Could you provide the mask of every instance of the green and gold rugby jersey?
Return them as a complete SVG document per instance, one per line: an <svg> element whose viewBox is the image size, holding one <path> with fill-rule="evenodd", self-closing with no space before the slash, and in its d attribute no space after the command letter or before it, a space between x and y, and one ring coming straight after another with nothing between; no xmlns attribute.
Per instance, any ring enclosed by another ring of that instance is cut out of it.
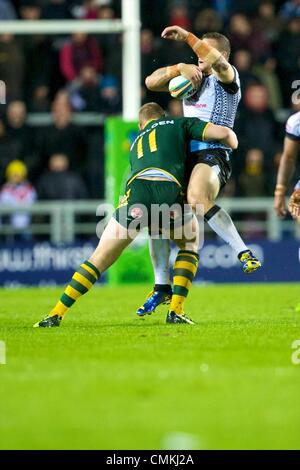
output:
<svg viewBox="0 0 300 470"><path fill-rule="evenodd" d="M199 140L203 140L205 135L206 128L209 123L202 121L197 118L180 118L164 117L159 119L149 121L143 130L137 136L131 147L130 152L131 175L127 183L127 185L147 170L161 170L171 176L180 186L184 186L185 164L190 139Z"/></svg>

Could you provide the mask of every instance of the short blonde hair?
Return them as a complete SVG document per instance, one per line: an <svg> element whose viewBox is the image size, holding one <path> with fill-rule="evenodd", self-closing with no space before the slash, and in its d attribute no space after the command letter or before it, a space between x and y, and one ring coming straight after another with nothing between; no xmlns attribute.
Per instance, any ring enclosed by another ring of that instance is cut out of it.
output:
<svg viewBox="0 0 300 470"><path fill-rule="evenodd" d="M157 119L165 115L165 112L161 106L154 102L150 102L145 104L140 108L139 113L139 124L141 125L152 119Z"/></svg>

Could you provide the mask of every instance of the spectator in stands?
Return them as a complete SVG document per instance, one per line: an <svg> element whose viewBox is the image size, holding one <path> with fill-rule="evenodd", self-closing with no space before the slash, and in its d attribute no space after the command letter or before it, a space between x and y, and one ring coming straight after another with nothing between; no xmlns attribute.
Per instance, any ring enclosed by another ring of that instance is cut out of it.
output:
<svg viewBox="0 0 300 470"><path fill-rule="evenodd" d="M42 11L42 17L43 19L52 20L56 20L71 19L72 17L69 1L63 0L48 0L47 4L44 7Z"/></svg>
<svg viewBox="0 0 300 470"><path fill-rule="evenodd" d="M50 107L50 94L51 72L54 68L52 57L53 57L51 43L52 39L47 36L34 34L22 36L22 49L23 55L26 59L24 65L24 72L23 91L24 99L30 111L39 112L49 111ZM23 0L20 12L21 18L25 20L39 20L41 15L41 8L36 0Z"/></svg>
<svg viewBox="0 0 300 470"><path fill-rule="evenodd" d="M143 29L141 32L141 57L142 79L142 83L147 76L153 72L154 63L156 67L158 58L157 49L155 44L155 40L154 35L151 30L147 29Z"/></svg>
<svg viewBox="0 0 300 470"><path fill-rule="evenodd" d="M272 158L276 141L277 128L275 118L273 113L269 107L269 99L267 89L261 84L251 84L244 92L245 97L244 101L245 105L238 116L236 128L239 138L240 147L238 151L241 155L252 148L259 148L265 155L266 159Z"/></svg>
<svg viewBox="0 0 300 470"><path fill-rule="evenodd" d="M106 76L108 77L99 76L92 67L84 67L81 71L79 79L71 85L71 102L74 109L78 111L103 112L103 113L112 114L120 111L120 105L121 107L119 92L116 79L114 77Z"/></svg>
<svg viewBox="0 0 300 470"><path fill-rule="evenodd" d="M34 21L35 20L39 20L41 16L41 7L40 3L36 0L21 0L21 4L19 10L21 19Z"/></svg>
<svg viewBox="0 0 300 470"><path fill-rule="evenodd" d="M24 68L24 58L19 44L13 35L8 33L0 35L0 77L6 84L7 100L18 99L22 96L22 88Z"/></svg>
<svg viewBox="0 0 300 470"><path fill-rule="evenodd" d="M15 148L13 141L8 137L6 127L4 121L0 118L0 186L4 181L5 169L10 161L16 159Z"/></svg>
<svg viewBox="0 0 300 470"><path fill-rule="evenodd" d="M197 36L199 37L205 33L217 31L221 31L223 26L221 17L219 15L213 8L207 8L202 10L198 13L194 22L194 28Z"/></svg>
<svg viewBox="0 0 300 470"><path fill-rule="evenodd" d="M118 80L119 83L121 83L122 76L121 78L122 67L119 66L122 62L122 36L117 34L112 33L112 34L99 35L98 39L99 43L103 52L104 62L104 73L106 74L115 76ZM102 5L98 10L98 19L103 20L110 20L115 18L115 13L114 9L109 6Z"/></svg>
<svg viewBox="0 0 300 470"><path fill-rule="evenodd" d="M276 71L277 62L275 58L270 57L260 63L256 63L252 69L254 74L257 76L260 81L266 88L268 92L269 100L270 107L274 112L278 110L283 106L281 89L279 80Z"/></svg>
<svg viewBox="0 0 300 470"><path fill-rule="evenodd" d="M8 104L6 113L7 135L12 143L14 150L14 157L25 162L30 171L33 171L36 164L35 158L34 145L33 131L26 122L27 115L25 103L22 101L14 101Z"/></svg>
<svg viewBox="0 0 300 470"><path fill-rule="evenodd" d="M286 2L285 2L280 11L280 16L285 20L289 20L295 18L295 17L300 18L300 0L290 0Z"/></svg>
<svg viewBox="0 0 300 470"><path fill-rule="evenodd" d="M109 4L109 2L106 6L101 0L96 0L96 2L99 6L97 16L98 19L102 19L107 20L116 18L115 17L115 10Z"/></svg>
<svg viewBox="0 0 300 470"><path fill-rule="evenodd" d="M244 91L248 85L254 83L258 83L259 81L258 77L253 73L252 68L252 59L251 55L249 51L245 49L239 49L234 53L233 58L233 64L238 70L241 83L241 89ZM243 93L242 98L243 100Z"/></svg>
<svg viewBox="0 0 300 470"><path fill-rule="evenodd" d="M83 129L72 123L72 112L67 91L63 91L58 94L52 105L52 110L53 124L45 128L41 128L37 134L36 141L37 151L40 159L40 163L43 168L47 165L50 156L57 153L65 153L70 159L71 167L81 171L85 169L84 161L84 157L86 149L86 142Z"/></svg>
<svg viewBox="0 0 300 470"><path fill-rule="evenodd" d="M40 85L37 81L36 86L33 90L29 103L30 111L33 112L38 113L42 113L49 112L51 107L50 105L49 88L47 83L45 83L41 82Z"/></svg>
<svg viewBox="0 0 300 470"><path fill-rule="evenodd" d="M0 202L3 204L13 206L30 206L36 201L36 192L32 185L27 180L27 169L24 163L18 160L14 160L7 166L6 173L6 178L7 182L5 183L0 192ZM23 212L11 214L10 221L11 225L18 233L17 239L28 240L32 237L28 229L31 218L29 214Z"/></svg>
<svg viewBox="0 0 300 470"><path fill-rule="evenodd" d="M81 19L93 19L91 20L97 19L99 7L101 3L101 1L97 0L83 0L81 5L77 5L79 6L73 8L73 14L76 18Z"/></svg>
<svg viewBox="0 0 300 470"><path fill-rule="evenodd" d="M300 69L300 18L292 18L288 23L280 36L277 47L276 56L278 63L278 72L281 83L282 91L285 105L289 107L291 91L291 86L293 81L299 79Z"/></svg>
<svg viewBox="0 0 300 470"><path fill-rule="evenodd" d="M39 199L54 200L66 200L83 199L87 197L87 190L84 182L79 173L69 170L69 160L66 154L57 153L52 155L49 160L49 169L44 172L38 181L37 188Z"/></svg>
<svg viewBox="0 0 300 470"><path fill-rule="evenodd" d="M104 76L101 82L101 91L102 107L101 111L107 114L115 114L121 112L121 101L119 89L117 80L112 76Z"/></svg>
<svg viewBox="0 0 300 470"><path fill-rule="evenodd" d="M255 61L258 61L262 59L270 56L271 52L270 44L268 40L263 31L254 31L254 27L248 18L243 14L238 13L232 16L230 20L229 27L228 36L231 43L232 49L234 51L242 48L248 50Z"/></svg>
<svg viewBox="0 0 300 470"><path fill-rule="evenodd" d="M192 29L192 24L188 14L188 10L185 4L183 3L174 3L176 4L172 6L170 10L169 19L169 25L177 25L189 31Z"/></svg>
<svg viewBox="0 0 300 470"><path fill-rule="evenodd" d="M279 35L282 28L282 23L280 19L276 14L275 3L271 0L262 0L258 7L258 12L257 16L254 20L253 25L254 23L254 29L259 31L263 31L267 39L273 43L273 42L277 40Z"/></svg>
<svg viewBox="0 0 300 470"><path fill-rule="evenodd" d="M266 193L266 174L264 171L264 154L259 148L253 148L247 151L245 162L245 166L239 178L239 184L241 191L241 195L244 197L263 197Z"/></svg>
<svg viewBox="0 0 300 470"><path fill-rule="evenodd" d="M11 0L1 0L0 5L0 20L15 20L16 18L16 13L14 7L10 1Z"/></svg>
<svg viewBox="0 0 300 470"><path fill-rule="evenodd" d="M98 74L103 71L103 64L102 51L96 40L84 33L74 33L71 40L62 47L60 55L60 65L61 71L66 80L69 82L79 77L81 70L87 66L93 67Z"/></svg>
<svg viewBox="0 0 300 470"><path fill-rule="evenodd" d="M245 14L248 18L253 18L261 1L262 0L252 0L251 2L243 0L215 0L216 4L222 5L224 1L227 6L227 12L229 13L229 17L236 13L241 13Z"/></svg>

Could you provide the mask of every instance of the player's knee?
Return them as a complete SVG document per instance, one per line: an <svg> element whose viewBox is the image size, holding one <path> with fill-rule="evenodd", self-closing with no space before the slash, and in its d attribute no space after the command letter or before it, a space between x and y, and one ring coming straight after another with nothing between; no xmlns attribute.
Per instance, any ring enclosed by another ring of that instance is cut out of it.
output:
<svg viewBox="0 0 300 470"><path fill-rule="evenodd" d="M201 205L204 212L204 213L211 208L214 204L214 195L212 191L207 190L203 191L198 189L196 190L193 188L189 188L187 194L187 200L188 202L192 207L194 211L197 209L201 210Z"/></svg>

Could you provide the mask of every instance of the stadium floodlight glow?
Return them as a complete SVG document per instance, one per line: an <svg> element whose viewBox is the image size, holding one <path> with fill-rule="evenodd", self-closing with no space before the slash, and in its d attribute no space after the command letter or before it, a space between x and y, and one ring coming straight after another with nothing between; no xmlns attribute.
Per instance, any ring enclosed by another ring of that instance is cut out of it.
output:
<svg viewBox="0 0 300 470"><path fill-rule="evenodd" d="M122 19L100 20L39 20L35 21L27 20L0 21L0 30L2 34L9 33L16 35L28 35L41 34L45 35L64 34L71 34L75 32L84 32L90 34L123 33L123 56L122 60L123 64L122 94L123 98L123 116L124 120L129 121L136 120L141 100L141 93L140 89L141 83L140 48L140 11L139 0L122 0Z"/></svg>

